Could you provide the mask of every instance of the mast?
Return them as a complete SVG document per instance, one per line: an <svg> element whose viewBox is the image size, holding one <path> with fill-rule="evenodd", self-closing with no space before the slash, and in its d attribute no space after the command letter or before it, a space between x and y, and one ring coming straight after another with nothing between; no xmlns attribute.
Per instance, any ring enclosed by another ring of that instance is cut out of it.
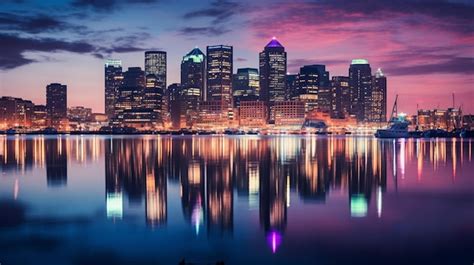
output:
<svg viewBox="0 0 474 265"><path fill-rule="evenodd" d="M397 109L398 94L397 93L395 100L392 110L390 118L390 121L394 120L392 119L396 117L398 112Z"/></svg>

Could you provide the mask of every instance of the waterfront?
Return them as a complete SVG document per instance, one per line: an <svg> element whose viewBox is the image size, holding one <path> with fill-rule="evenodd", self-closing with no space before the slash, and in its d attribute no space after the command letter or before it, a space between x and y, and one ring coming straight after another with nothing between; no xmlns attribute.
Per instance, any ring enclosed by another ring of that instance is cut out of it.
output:
<svg viewBox="0 0 474 265"><path fill-rule="evenodd" d="M0 263L5 264L105 264L176 264L182 259L203 264L221 260L229 264L395 264L407 263L440 264L471 264L474 257L474 181L473 142L469 139L416 139L382 140L371 137L317 136L93 136L68 135L33 136L0 136L0 164L2 174L0 180Z"/></svg>

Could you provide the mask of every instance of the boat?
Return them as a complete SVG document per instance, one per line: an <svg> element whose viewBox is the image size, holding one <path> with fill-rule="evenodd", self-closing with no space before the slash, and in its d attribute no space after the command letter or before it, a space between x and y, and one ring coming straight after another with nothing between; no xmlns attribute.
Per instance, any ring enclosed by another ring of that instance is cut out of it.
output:
<svg viewBox="0 0 474 265"><path fill-rule="evenodd" d="M397 113L397 105L398 95L397 95L392 109L392 113L389 122L388 127L385 129L378 129L375 134L375 137L380 138L408 138L409 136L408 128L409 122L405 119L405 115Z"/></svg>
<svg viewBox="0 0 474 265"><path fill-rule="evenodd" d="M474 130L470 130L467 129L463 130L462 130L460 134L460 137L465 138L474 138Z"/></svg>

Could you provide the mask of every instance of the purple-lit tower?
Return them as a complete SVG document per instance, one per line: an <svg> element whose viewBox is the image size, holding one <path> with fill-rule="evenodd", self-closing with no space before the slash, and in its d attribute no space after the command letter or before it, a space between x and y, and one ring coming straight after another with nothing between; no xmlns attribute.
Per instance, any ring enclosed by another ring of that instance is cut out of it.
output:
<svg viewBox="0 0 474 265"><path fill-rule="evenodd" d="M285 78L287 70L287 54L281 43L274 37L265 47L263 51L259 55L260 85L260 97L271 109L275 102L280 101L284 101L286 98L286 78ZM270 111L270 120L273 120L272 116L272 111Z"/></svg>

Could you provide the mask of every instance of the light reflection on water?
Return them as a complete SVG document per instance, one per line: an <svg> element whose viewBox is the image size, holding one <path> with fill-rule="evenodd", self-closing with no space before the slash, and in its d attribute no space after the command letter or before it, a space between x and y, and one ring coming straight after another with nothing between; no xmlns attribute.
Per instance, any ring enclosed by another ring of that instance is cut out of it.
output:
<svg viewBox="0 0 474 265"><path fill-rule="evenodd" d="M40 258L49 264L154 263L177 264L183 257L190 261L208 263L223 260L228 264L286 264L296 262L300 264L383 263L406 261L437 262L472 261L474 184L471 140L435 139L379 140L368 137L320 137L194 136L174 137L152 136L64 136L0 136L0 218L0 245L9 250L7 254L0 251L0 262L7 264L30 263ZM339 250L347 255L338 255Z"/></svg>

